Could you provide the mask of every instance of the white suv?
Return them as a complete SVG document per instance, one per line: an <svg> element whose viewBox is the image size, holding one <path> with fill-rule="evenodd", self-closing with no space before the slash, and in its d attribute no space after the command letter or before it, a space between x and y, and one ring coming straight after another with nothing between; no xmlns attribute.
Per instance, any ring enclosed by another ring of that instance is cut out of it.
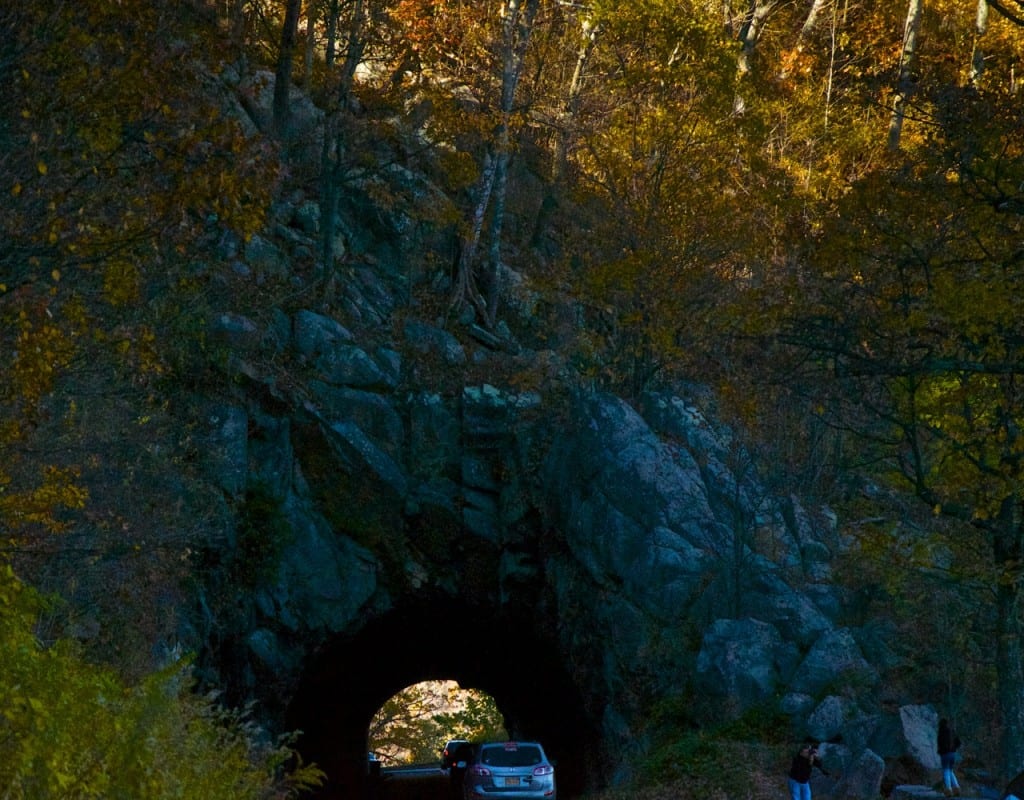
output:
<svg viewBox="0 0 1024 800"><path fill-rule="evenodd" d="M538 742L508 742L485 743L476 747L475 754L466 771L463 781L463 795L466 800L481 800L485 798L515 798L519 800L556 800L555 768Z"/></svg>

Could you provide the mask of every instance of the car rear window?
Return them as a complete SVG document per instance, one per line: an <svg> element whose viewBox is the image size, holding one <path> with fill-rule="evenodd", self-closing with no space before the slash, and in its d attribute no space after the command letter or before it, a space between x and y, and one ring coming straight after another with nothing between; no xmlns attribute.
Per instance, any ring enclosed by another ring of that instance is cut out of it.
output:
<svg viewBox="0 0 1024 800"><path fill-rule="evenodd" d="M501 746L488 747L483 751L481 760L486 764L498 767L512 767L531 766L541 763L543 759L539 746L523 745L515 747Z"/></svg>

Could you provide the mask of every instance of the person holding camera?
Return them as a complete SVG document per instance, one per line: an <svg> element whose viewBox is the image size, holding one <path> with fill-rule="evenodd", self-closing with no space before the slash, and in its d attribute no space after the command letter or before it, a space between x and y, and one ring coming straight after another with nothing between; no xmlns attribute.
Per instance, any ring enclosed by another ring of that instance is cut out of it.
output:
<svg viewBox="0 0 1024 800"><path fill-rule="evenodd" d="M788 775L788 783L792 800L811 800L810 780L813 768L816 766L824 772L818 753L817 743L812 740L806 740L794 757Z"/></svg>

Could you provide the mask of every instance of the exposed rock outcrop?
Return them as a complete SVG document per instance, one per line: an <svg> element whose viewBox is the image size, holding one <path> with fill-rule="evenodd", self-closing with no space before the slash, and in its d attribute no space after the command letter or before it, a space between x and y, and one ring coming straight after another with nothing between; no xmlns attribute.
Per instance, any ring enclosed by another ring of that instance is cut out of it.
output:
<svg viewBox="0 0 1024 800"><path fill-rule="evenodd" d="M353 267L341 296L344 323L322 309L308 306L261 324L225 307L211 321L237 381L236 397L205 414L207 471L228 497L241 498L256 488L273 502L277 546L262 553L247 589L232 596L231 613L204 605L182 628L209 679L259 700L262 713L279 725L315 662L381 619L419 604L472 608L479 618L530 620L580 695L584 712L597 734L604 780L628 776L631 758L647 746L648 711L668 698L689 704L694 723L712 724L762 707L788 716L794 734L832 741L824 753L838 774L815 789L841 797L877 797L888 760L912 759L924 770L936 768L930 745L935 713L882 693L886 649L883 632L858 628L846 616L847 597L832 581L832 559L842 545L829 509L805 507L797 497L778 497L759 482L741 443L706 414L688 387L646 395L635 404L592 390L551 353L541 387L527 391L470 377L509 354L539 362L505 336L473 337L471 323L451 330L407 313L392 335L399 269ZM289 236L249 241L239 258L256 275L287 275L289 253L313 251L320 211L311 199L299 197L275 210ZM338 231L357 231L354 219L338 219ZM348 243L357 251L367 245L354 233ZM287 366L288 383L268 364ZM236 567L244 552L220 558Z"/></svg>

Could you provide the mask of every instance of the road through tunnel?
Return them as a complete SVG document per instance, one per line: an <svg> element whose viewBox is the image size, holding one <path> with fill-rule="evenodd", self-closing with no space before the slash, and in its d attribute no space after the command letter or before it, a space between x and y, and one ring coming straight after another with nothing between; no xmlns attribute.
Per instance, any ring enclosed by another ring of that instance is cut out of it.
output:
<svg viewBox="0 0 1024 800"><path fill-rule="evenodd" d="M288 709L288 728L302 731L297 746L305 761L315 761L329 776L323 798L354 800L363 797L366 769L367 735L374 714L386 700L404 687L425 680L452 679L465 688L477 688L493 697L513 738L540 740L556 763L560 798L571 798L602 784L598 730L591 704L574 683L554 643L540 631L537 619L521 611L515 614L488 609L462 608L450 597L393 610L368 623L359 632L330 642L306 666L301 684Z"/></svg>

